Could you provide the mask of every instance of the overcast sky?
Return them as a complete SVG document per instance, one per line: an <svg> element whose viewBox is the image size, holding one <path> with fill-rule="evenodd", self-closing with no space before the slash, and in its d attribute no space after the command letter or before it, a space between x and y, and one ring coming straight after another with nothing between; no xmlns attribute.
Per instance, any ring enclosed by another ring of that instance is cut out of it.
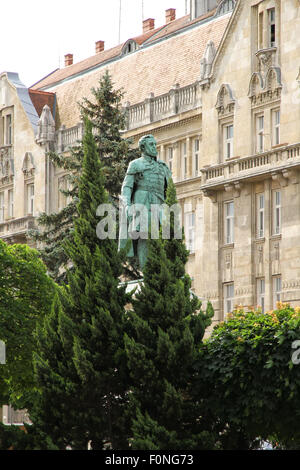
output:
<svg viewBox="0 0 300 470"><path fill-rule="evenodd" d="M1 0L1 33L0 72L7 71L19 73L20 79L26 86L30 86L57 68L64 66L64 54L73 53L75 62L91 56L95 53L95 41L104 40L106 49L117 45L119 41L119 10L120 0L51 0L47 2L39 0ZM121 42L142 33L142 6L144 2L144 19L155 18L155 27L165 24L165 10L169 8L177 8L177 18L185 15L186 0L131 0L121 0L122 5Z"/></svg>

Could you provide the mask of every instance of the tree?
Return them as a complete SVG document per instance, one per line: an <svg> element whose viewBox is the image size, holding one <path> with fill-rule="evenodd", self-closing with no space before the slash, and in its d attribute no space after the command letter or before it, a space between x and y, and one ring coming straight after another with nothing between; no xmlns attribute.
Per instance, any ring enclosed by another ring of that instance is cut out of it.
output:
<svg viewBox="0 0 300 470"><path fill-rule="evenodd" d="M191 292L191 279L185 272L184 267L188 254L183 241L174 239L174 230L176 219L172 218L170 226L170 240L148 240L148 257L143 274L144 278L140 290L132 301L133 310L128 313L130 326L125 336L125 341L129 370L132 383L130 398L133 415L132 438L132 448L143 450L170 450L207 448L209 438L197 413L197 405L191 399L191 387L195 364L206 326L210 323L212 312L211 305L205 314L201 309L201 303ZM170 181L167 194L167 204L171 207L176 201L175 185Z"/></svg>
<svg viewBox="0 0 300 470"><path fill-rule="evenodd" d="M300 342L293 343L300 340L300 308L292 308L287 304L278 303L278 309L262 314L260 310L246 313L243 309L238 309L228 316L226 320L215 327L212 334L202 347L202 354L198 366L198 376L194 388L195 395L204 397L205 407L203 411L210 419L223 449L249 449L257 447L261 440L272 440L298 449L300 443L299 422L300 379L299 356Z"/></svg>
<svg viewBox="0 0 300 470"><path fill-rule="evenodd" d="M121 449L127 446L126 434L127 374L123 341L123 334L125 318L124 307L128 300L124 287L120 286L119 279L122 269L121 256L118 252L116 240L109 239L99 240L96 233L96 228L100 218L96 215L98 206L108 202L108 196L104 186L103 168L93 136L91 123L85 118L84 159L79 185L79 201L77 207L78 216L74 222L74 236L64 244L66 252L73 265L73 272L68 272L68 285L62 288L53 305L52 311L38 331L38 337L40 349L34 358L38 384L42 391L38 405L32 411L31 416L39 429L51 437L53 444L64 449L68 444L74 449L86 449L89 441L94 449L101 449L105 446L111 446L115 449Z"/></svg>
<svg viewBox="0 0 300 470"><path fill-rule="evenodd" d="M102 164L102 170L105 176L104 186L108 193L112 203L117 207L122 184L129 162L139 155L139 151L131 148L132 141L122 137L122 132L125 128L125 116L120 105L124 94L121 90L114 90L112 80L107 70L100 80L97 88L92 88L92 100L84 98L80 106L82 118L86 116L91 121L99 157ZM73 222L78 216L77 208L78 198L78 182L82 168L83 156L83 146L81 141L75 146L70 149L70 154L58 154L50 152L51 159L57 167L62 168L68 172L69 188L60 191L69 199L68 205L57 213L50 214L42 213L38 219L40 229L30 232L31 237L36 241L40 242L41 246L40 250L41 256L48 269L50 274L57 282L62 283L66 281L66 269L70 260L61 241L72 240L74 229ZM131 268L127 269L127 274L135 276L137 272L137 266L134 261Z"/></svg>
<svg viewBox="0 0 300 470"><path fill-rule="evenodd" d="M34 333L36 326L49 311L55 287L54 283L46 274L46 268L39 259L37 252L25 245L8 245L0 239L0 339L6 344L6 365L0 365L0 406L4 404L10 404L19 409L26 408L32 402L36 389L34 378L32 360L32 354L37 345Z"/></svg>

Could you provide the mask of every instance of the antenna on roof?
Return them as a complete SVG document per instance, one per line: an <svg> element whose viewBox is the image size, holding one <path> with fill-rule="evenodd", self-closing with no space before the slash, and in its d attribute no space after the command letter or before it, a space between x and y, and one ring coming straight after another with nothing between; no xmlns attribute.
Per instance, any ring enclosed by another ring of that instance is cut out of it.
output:
<svg viewBox="0 0 300 470"><path fill-rule="evenodd" d="M144 0L141 0L142 6L142 20L143 22L145 18L144 17Z"/></svg>
<svg viewBox="0 0 300 470"><path fill-rule="evenodd" d="M122 8L122 0L119 0L119 36L118 41L119 45L121 41L121 24Z"/></svg>
<svg viewBox="0 0 300 470"><path fill-rule="evenodd" d="M188 4L187 0L185 0L185 15L189 14L188 13Z"/></svg>

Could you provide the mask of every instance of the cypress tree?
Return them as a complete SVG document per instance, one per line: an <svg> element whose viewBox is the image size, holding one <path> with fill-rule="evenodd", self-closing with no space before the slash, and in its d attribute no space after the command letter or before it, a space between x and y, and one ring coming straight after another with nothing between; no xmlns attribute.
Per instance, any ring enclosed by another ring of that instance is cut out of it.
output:
<svg viewBox="0 0 300 470"><path fill-rule="evenodd" d="M191 392L194 370L205 329L210 323L212 309L209 303L206 313L201 310L201 303L191 292L191 279L185 272L185 265L188 255L183 239L179 240L174 238L176 217L172 217L170 224L170 240L148 240L148 256L144 272L144 279L140 291L132 301L133 308L129 315L131 328L125 336L125 343L132 386L130 398L133 416L132 435L132 448L142 450L172 450L205 448L208 444L208 437L204 431L204 427L197 415L197 404L193 402ZM167 193L167 203L170 207L176 203L176 193L174 184L170 180Z"/></svg>
<svg viewBox="0 0 300 470"><path fill-rule="evenodd" d="M128 299L124 287L120 287L119 282L122 267L120 255L117 250L116 240L99 240L96 233L96 228L100 218L96 216L98 206L108 202L108 196L104 186L103 168L93 136L91 123L85 118L84 155L82 171L79 183L79 202L77 206L78 216L74 223L74 236L65 243L65 250L73 266L73 271L68 273L68 286L62 287L53 307L52 313L38 332L40 348L39 354L35 356L36 377L42 392L38 404L31 415L40 431L50 437L54 445L64 449L68 444L74 449L86 449L89 441L94 449L101 449L105 446L111 446L115 449L127 448L126 429L127 378L124 353L123 332L125 319L124 307Z"/></svg>
<svg viewBox="0 0 300 470"><path fill-rule="evenodd" d="M107 70L96 88L91 89L92 99L83 98L82 102L78 104L83 120L86 115L92 125L98 155L102 164L102 171L105 176L104 187L108 193L111 202L117 207L122 184L129 162L139 156L139 150L131 148L132 141L122 137L122 132L125 128L125 115L122 110L121 103L123 96L123 91L114 89L113 82ZM77 208L78 198L78 182L82 168L83 156L83 144L80 140L67 154L58 154L52 151L48 154L56 167L65 169L68 174L69 188L61 191L68 199L68 205L56 213L48 214L42 213L37 220L39 229L30 231L31 238L39 243L41 257L48 269L49 273L54 280L60 284L66 282L66 268L69 264L70 260L62 242L66 240L72 241L74 226L73 222L78 216ZM134 278L137 274L137 263L133 261L126 270L126 274Z"/></svg>

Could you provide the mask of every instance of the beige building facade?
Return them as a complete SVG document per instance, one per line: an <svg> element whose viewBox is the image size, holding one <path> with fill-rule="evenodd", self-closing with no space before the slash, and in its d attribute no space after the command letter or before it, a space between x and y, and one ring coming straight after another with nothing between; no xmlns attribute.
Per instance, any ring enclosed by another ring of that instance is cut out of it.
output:
<svg viewBox="0 0 300 470"><path fill-rule="evenodd" d="M27 90L29 101L25 106L18 91L17 79L9 74L0 75L0 88L2 95L1 122L1 169L10 160L8 171L0 181L0 236L11 242L26 242L26 230L40 212L53 212L67 204L59 190L66 184L64 172L53 167L45 154L50 148L65 153L82 135L83 129L77 104L84 96L90 98L90 89L96 86L105 70L109 70L116 88L123 88L125 93L123 105L127 120L124 136L133 138L136 146L141 135L152 133L157 141L159 156L171 168L183 214L187 247L191 250L187 269L193 280L193 290L204 301L211 300L215 310L215 322L221 321L237 304L249 308L259 306L265 311L273 309L278 300L300 305L300 35L300 0L191 0L190 15L176 19L175 9L166 10L166 24L156 29L153 18L143 22L143 34L107 51L102 40L97 42L95 56L74 64L72 54L67 54L65 67L54 72ZM13 216L11 210L11 197L13 197Z"/></svg>

